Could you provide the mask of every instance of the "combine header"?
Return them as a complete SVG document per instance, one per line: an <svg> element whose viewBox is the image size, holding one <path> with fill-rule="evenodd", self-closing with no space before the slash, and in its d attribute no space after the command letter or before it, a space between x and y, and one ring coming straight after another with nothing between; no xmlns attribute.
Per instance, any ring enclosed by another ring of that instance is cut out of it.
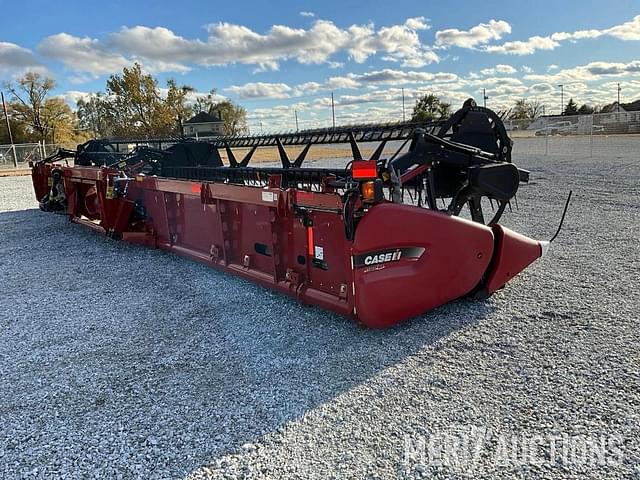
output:
<svg viewBox="0 0 640 480"><path fill-rule="evenodd" d="M221 137L208 141L175 140L153 141L158 148L151 148L146 140L129 153L119 153L119 142L91 141L73 151L63 150L31 167L35 192L43 210L63 212L73 221L115 238L180 254L354 319L372 328L387 327L461 297L487 298L544 253L549 243L533 240L497 224L529 173L511 163L512 144L498 115L469 101L447 121L422 124L373 125L250 137ZM303 167L308 151L319 144L350 144L351 160L343 167ZM262 147L276 147L281 165L277 167L249 167L253 155ZM375 141L373 153L365 157L359 148ZM293 159L286 150L289 146L303 147ZM494 211L488 218L482 210L490 205ZM228 158L224 165L221 152Z"/></svg>

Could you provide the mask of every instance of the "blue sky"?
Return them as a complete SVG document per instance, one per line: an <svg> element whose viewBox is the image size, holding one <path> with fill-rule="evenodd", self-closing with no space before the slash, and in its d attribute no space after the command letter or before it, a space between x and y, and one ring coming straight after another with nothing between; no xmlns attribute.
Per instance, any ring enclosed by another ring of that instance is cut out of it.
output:
<svg viewBox="0 0 640 480"><path fill-rule="evenodd" d="M137 61L162 81L172 77L203 93L215 87L218 94L243 104L249 112L250 123L254 129L262 122L266 131L293 127L295 108L303 126L325 125L330 119L329 97L334 92L339 123L398 120L402 117L401 100L404 89L408 114L416 96L429 90L458 106L469 96L481 101L483 87L488 91L488 106L503 110L520 97L536 98L545 104L549 114L560 110L559 83L564 85L566 98L573 96L578 103L607 103L615 100L617 82L622 84L623 101L640 98L640 2L628 0L612 1L475 1L441 2L396 0L359 2L328 0L321 2L211 2L184 0L179 2L91 1L3 2L0 20L0 80L10 80L30 69L50 75L57 81L56 93L72 103L91 92L103 90L108 76Z"/></svg>

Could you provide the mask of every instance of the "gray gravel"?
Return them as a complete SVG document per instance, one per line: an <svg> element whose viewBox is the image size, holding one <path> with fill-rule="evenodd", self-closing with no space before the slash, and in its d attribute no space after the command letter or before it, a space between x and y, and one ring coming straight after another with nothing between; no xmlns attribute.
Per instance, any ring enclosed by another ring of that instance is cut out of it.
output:
<svg viewBox="0 0 640 480"><path fill-rule="evenodd" d="M550 254L486 302L458 301L388 331L369 331L319 309L305 306L241 280L169 254L110 241L58 216L37 211L28 177L0 179L0 478L188 478L640 478L640 365L638 326L640 160L636 157L582 159L534 157L520 154L517 163L532 170L533 182L519 193L520 211L507 215L505 224L537 238L548 238L555 229L568 188L575 190L575 200L563 233ZM557 435L615 438L618 456L594 463L562 460L498 464L495 450L504 436L545 437ZM488 431L486 447L474 462L437 462L410 454L419 441L475 427Z"/></svg>

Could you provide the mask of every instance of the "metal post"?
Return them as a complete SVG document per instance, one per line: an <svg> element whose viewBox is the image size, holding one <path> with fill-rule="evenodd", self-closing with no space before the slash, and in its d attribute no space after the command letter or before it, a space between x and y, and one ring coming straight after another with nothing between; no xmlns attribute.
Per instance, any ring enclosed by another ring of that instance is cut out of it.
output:
<svg viewBox="0 0 640 480"><path fill-rule="evenodd" d="M592 113L591 118L590 139L590 157L593 157L593 126L594 116Z"/></svg>
<svg viewBox="0 0 640 480"><path fill-rule="evenodd" d="M617 121L619 124L620 120L620 112L621 108L620 101L620 96L621 90L620 83L617 83ZM620 128L620 125L618 125L618 128Z"/></svg>
<svg viewBox="0 0 640 480"><path fill-rule="evenodd" d="M335 116L335 109L334 98L334 94L332 90L331 94L331 98L332 116L333 121L332 123L334 129L336 127Z"/></svg>
<svg viewBox="0 0 640 480"><path fill-rule="evenodd" d="M617 96L618 112L620 109L620 96L621 90L620 83L617 83Z"/></svg>
<svg viewBox="0 0 640 480"><path fill-rule="evenodd" d="M402 88L402 116L403 122L406 122L405 109L405 101L404 88Z"/></svg>
<svg viewBox="0 0 640 480"><path fill-rule="evenodd" d="M486 94L486 88L483 88L483 105L485 109L487 105L487 102L486 102L488 98Z"/></svg>
<svg viewBox="0 0 640 480"><path fill-rule="evenodd" d="M298 110L294 109L295 120L296 128L296 132L299 132L299 127L298 120L297 111Z"/></svg>
<svg viewBox="0 0 640 480"><path fill-rule="evenodd" d="M546 132L545 137L545 156L549 155L548 154L548 150L549 136L548 132Z"/></svg>
<svg viewBox="0 0 640 480"><path fill-rule="evenodd" d="M3 92L0 92L0 95L6 123L9 139L11 146L13 155L13 159L14 167L17 168L17 157L14 143L13 142L12 133L5 102Z"/></svg>
<svg viewBox="0 0 640 480"><path fill-rule="evenodd" d="M564 97L563 84L561 84L557 85L561 88L561 104L560 115L563 115L564 111Z"/></svg>

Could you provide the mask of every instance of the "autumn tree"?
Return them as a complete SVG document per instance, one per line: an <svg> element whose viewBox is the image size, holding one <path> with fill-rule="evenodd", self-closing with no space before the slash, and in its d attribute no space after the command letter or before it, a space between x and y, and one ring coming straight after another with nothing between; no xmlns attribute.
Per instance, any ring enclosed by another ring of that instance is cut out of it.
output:
<svg viewBox="0 0 640 480"><path fill-rule="evenodd" d="M139 64L135 63L133 67L123 69L122 75L112 75L107 82L107 89L104 106L108 109L105 113L112 125L114 134L120 136L142 135L159 136L180 133L181 124L190 114L190 109L187 104L187 96L193 89L187 86L178 86L174 80L169 80L165 91L161 90L157 80L149 74L145 74Z"/></svg>
<svg viewBox="0 0 640 480"><path fill-rule="evenodd" d="M436 95L429 93L421 96L416 101L411 119L412 122L424 122L436 119L449 117L451 113L451 104L441 101Z"/></svg>
<svg viewBox="0 0 640 480"><path fill-rule="evenodd" d="M63 99L49 96L51 92L55 87L55 82L51 79L34 72L28 72L14 83L6 83L5 87L9 92L11 96L9 108L13 122L19 124L18 132L23 131L30 141L69 142L73 143L76 129L76 116Z"/></svg>
<svg viewBox="0 0 640 480"><path fill-rule="evenodd" d="M197 95L192 105L192 114L196 115L201 112L205 112L211 114L213 113L214 109L219 101L219 97L217 97L217 93L216 89L211 89L207 94L203 95Z"/></svg>
<svg viewBox="0 0 640 480"><path fill-rule="evenodd" d="M87 97L88 98L79 99L77 103L77 112L80 128L89 133L95 138L105 138L115 135L115 129L113 115L109 103L103 93L98 92Z"/></svg>
<svg viewBox="0 0 640 480"><path fill-rule="evenodd" d="M246 109L243 107L229 100L224 100L226 101L219 102L212 106L210 113L217 112L224 123L225 135L238 135L247 133L246 113Z"/></svg>

